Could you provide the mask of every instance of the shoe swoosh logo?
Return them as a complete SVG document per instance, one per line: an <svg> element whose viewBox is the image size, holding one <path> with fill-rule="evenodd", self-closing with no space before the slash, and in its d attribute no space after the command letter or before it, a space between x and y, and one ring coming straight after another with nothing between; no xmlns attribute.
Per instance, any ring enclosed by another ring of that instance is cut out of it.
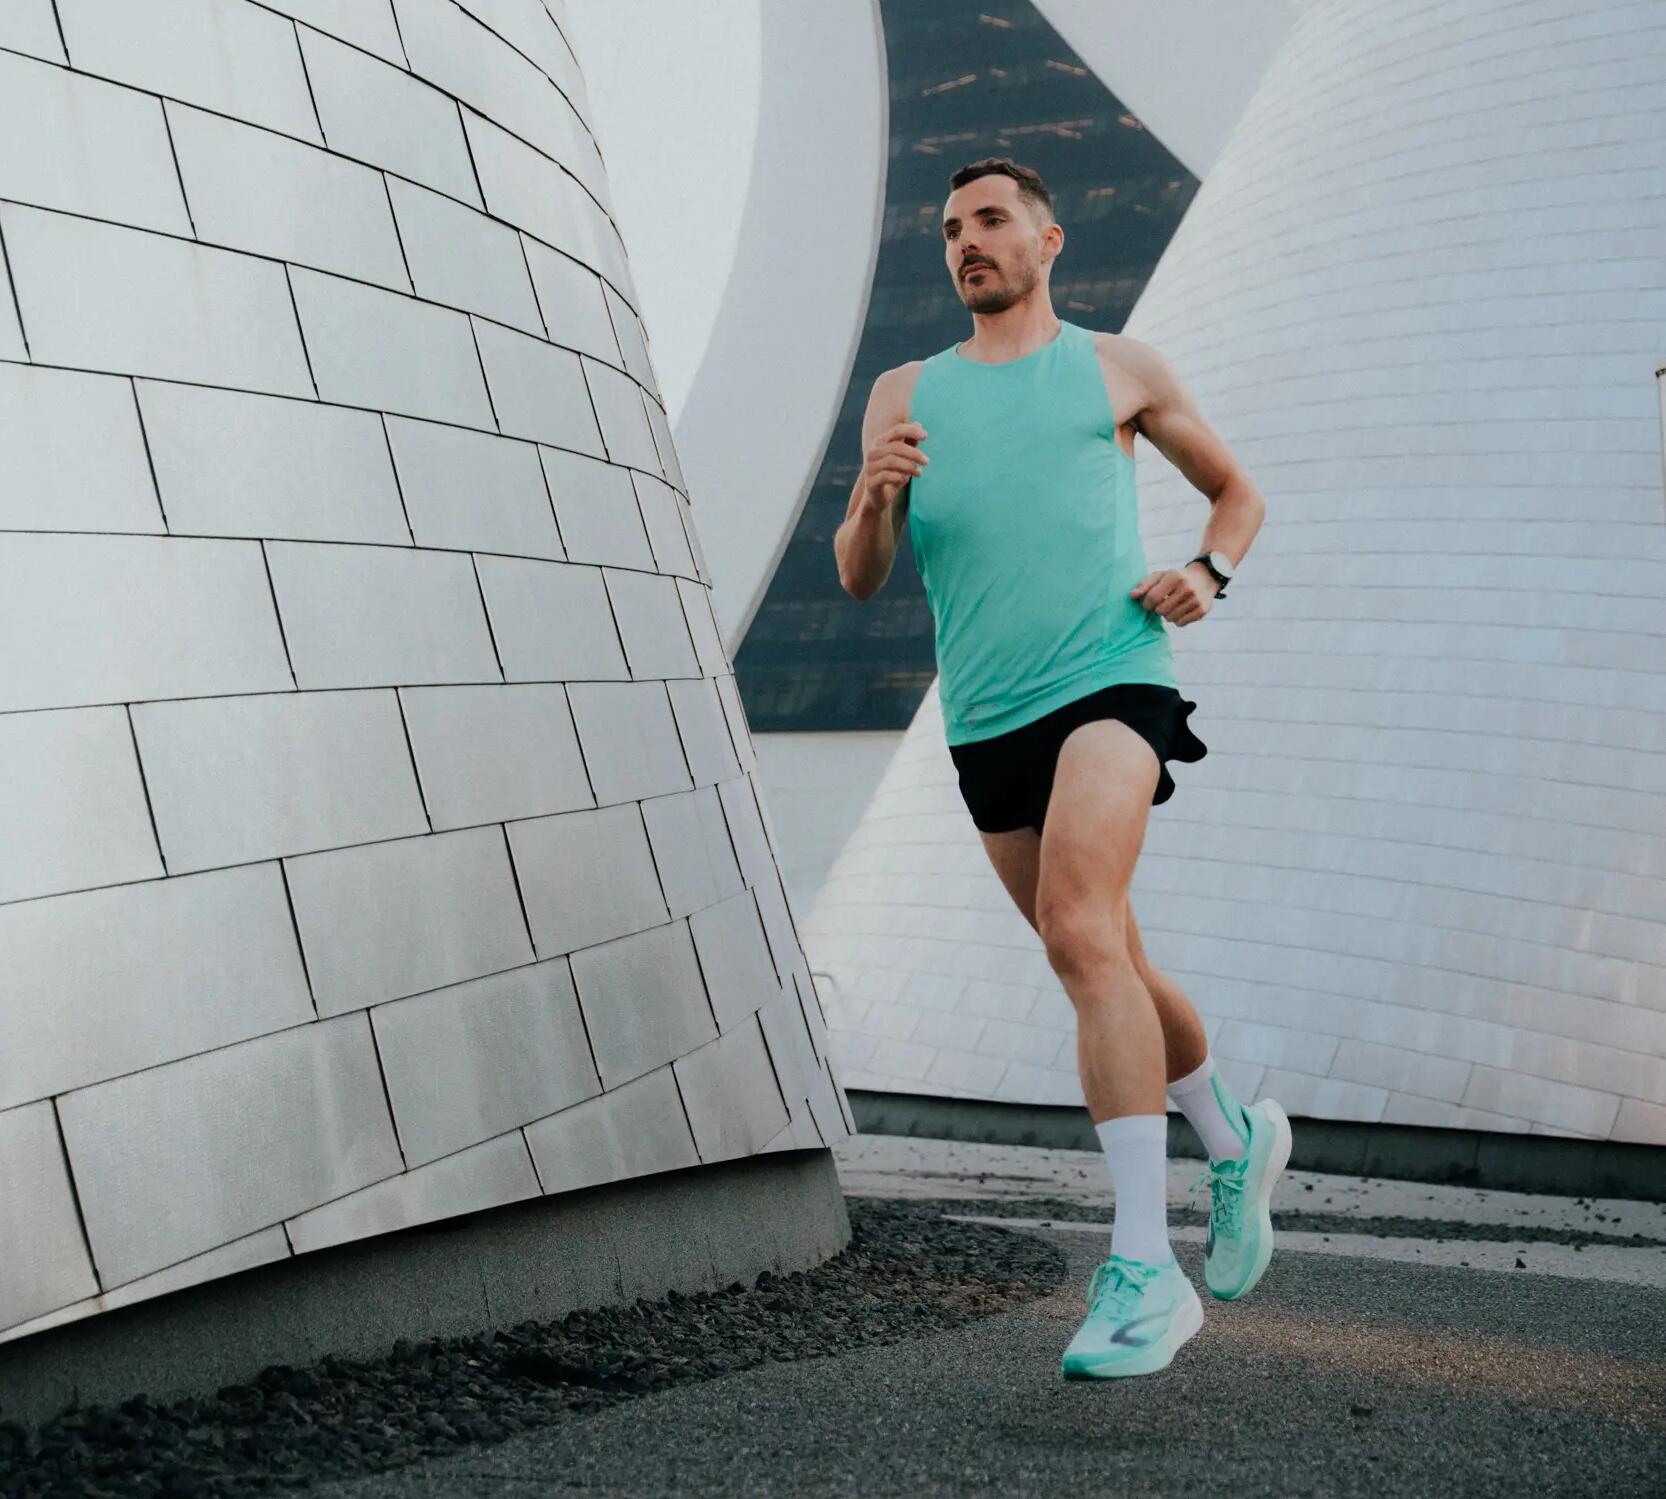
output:
<svg viewBox="0 0 1666 1499"><path fill-rule="evenodd" d="M1134 1319L1115 1329L1110 1340L1112 1344L1140 1348L1148 1346L1152 1340L1147 1337L1130 1337L1131 1330L1144 1324L1163 1320L1168 1316L1168 1312L1158 1312Z"/></svg>

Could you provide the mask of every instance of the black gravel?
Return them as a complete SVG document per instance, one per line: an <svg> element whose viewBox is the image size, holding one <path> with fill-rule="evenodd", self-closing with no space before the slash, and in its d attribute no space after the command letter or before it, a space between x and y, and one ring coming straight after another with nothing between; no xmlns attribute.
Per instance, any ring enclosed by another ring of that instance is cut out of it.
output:
<svg viewBox="0 0 1666 1499"><path fill-rule="evenodd" d="M1363 1216L1321 1210L1280 1210L1274 1213L1274 1228L1291 1231L1378 1236L1427 1240L1523 1244L1542 1243L1575 1246L1666 1247L1666 1232L1652 1236L1632 1232L1625 1234L1562 1226L1495 1223L1398 1216ZM939 1198L919 1200L942 1213L1040 1220L1045 1222L1110 1224L1111 1204L1098 1205L1071 1199L1039 1197L994 1199ZM1170 1208L1168 1219L1170 1226L1204 1226L1209 1218L1206 1208Z"/></svg>
<svg viewBox="0 0 1666 1499"><path fill-rule="evenodd" d="M258 1493L386 1470L470 1444L490 1444L656 1391L774 1362L823 1357L957 1327L1048 1295L1065 1276L1065 1255L1045 1239L943 1220L934 1204L850 1198L853 1239L843 1252L811 1270L780 1276L764 1271L753 1284L572 1314L554 1323L528 1323L482 1336L396 1344L385 1358L367 1361L327 1359L306 1368L278 1366L212 1397L156 1404L140 1396L116 1408L95 1406L66 1413L32 1433L13 1423L0 1424L0 1493L8 1499L178 1499Z"/></svg>

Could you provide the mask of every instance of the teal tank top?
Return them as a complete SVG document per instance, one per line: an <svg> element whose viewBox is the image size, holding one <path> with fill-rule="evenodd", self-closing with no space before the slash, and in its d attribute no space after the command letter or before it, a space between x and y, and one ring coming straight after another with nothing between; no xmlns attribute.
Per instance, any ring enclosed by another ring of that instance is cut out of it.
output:
<svg viewBox="0 0 1666 1499"><path fill-rule="evenodd" d="M1051 343L1018 359L993 366L964 359L951 347L923 361L908 414L927 429L922 448L931 460L911 482L908 503L910 539L933 619L946 743L955 745L1004 734L1105 685L1139 682L1177 687L1165 620L1127 595L1149 572L1139 534L1134 461L1122 450L1090 330L1065 321Z"/></svg>

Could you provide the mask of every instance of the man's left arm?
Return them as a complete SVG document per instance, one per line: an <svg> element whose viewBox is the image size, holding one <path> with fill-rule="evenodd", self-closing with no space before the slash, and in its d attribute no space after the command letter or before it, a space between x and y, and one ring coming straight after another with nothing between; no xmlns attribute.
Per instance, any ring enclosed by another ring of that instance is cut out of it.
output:
<svg viewBox="0 0 1666 1499"><path fill-rule="evenodd" d="M1166 359L1151 345L1124 336L1118 354L1143 391L1144 403L1133 418L1136 428L1210 501L1211 509L1197 552L1224 551L1236 569L1261 527L1266 503L1226 446L1201 415L1192 396ZM1178 568L1153 571L1130 595L1178 626L1188 624L1207 615L1219 585L1201 561Z"/></svg>

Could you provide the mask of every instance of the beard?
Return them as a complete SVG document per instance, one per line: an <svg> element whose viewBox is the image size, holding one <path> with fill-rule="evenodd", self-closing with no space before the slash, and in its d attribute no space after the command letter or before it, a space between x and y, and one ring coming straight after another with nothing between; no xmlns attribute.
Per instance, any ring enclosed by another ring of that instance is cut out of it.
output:
<svg viewBox="0 0 1666 1499"><path fill-rule="evenodd" d="M963 278L958 285L964 305L972 312L990 314L1002 312L1014 305L1032 291L1038 280L1038 268L1034 264L1021 266L1016 274L998 284L988 284L973 288Z"/></svg>

